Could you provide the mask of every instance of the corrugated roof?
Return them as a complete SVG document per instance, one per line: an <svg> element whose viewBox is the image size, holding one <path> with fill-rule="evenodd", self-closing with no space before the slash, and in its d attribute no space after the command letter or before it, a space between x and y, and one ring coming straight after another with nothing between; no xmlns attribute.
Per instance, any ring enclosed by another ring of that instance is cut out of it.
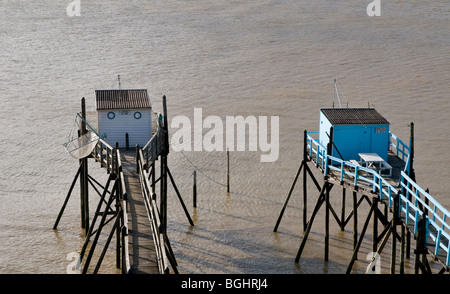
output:
<svg viewBox="0 0 450 294"><path fill-rule="evenodd" d="M339 125L360 124L364 125L373 124L390 124L387 120L373 108L325 108L320 111L325 115L332 125Z"/></svg>
<svg viewBox="0 0 450 294"><path fill-rule="evenodd" d="M121 90L96 90L96 102L97 110L122 109L151 109L150 100L147 93L147 90L143 89L125 89Z"/></svg>

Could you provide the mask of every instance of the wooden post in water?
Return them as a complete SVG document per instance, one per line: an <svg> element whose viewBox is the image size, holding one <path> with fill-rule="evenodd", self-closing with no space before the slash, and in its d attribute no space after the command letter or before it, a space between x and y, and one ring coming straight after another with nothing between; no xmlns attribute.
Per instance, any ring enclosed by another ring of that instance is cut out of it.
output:
<svg viewBox="0 0 450 294"><path fill-rule="evenodd" d="M194 170L193 175L193 207L197 207L197 183L196 170Z"/></svg>
<svg viewBox="0 0 450 294"><path fill-rule="evenodd" d="M414 122L411 122L410 127L410 171L408 176L414 181L416 180L415 175L414 166L413 168L414 160L414 153L415 149L414 144Z"/></svg>
<svg viewBox="0 0 450 294"><path fill-rule="evenodd" d="M230 171L229 173L230 169L229 170L230 163L229 154L229 150L227 147L227 193L231 192L230 191Z"/></svg>
<svg viewBox="0 0 450 294"><path fill-rule="evenodd" d="M87 232L89 228L89 199L88 190L89 192L88 185L88 162L87 157L80 159L80 163L82 167L80 174L80 187L81 209L81 225ZM83 97L81 101L81 115L82 119L80 128L80 136L86 135L87 131L85 120L86 120L86 115L85 98Z"/></svg>
<svg viewBox="0 0 450 294"><path fill-rule="evenodd" d="M374 209L373 218L373 231L372 240L373 238L372 245L372 251L375 252L377 251L378 245L378 240L377 242L378 236L378 218L377 214L378 210L378 202L379 200L377 196L375 197L373 197L372 201Z"/></svg>
<svg viewBox="0 0 450 294"><path fill-rule="evenodd" d="M411 122L410 127L410 155L409 153L410 161L410 168L408 176L414 181L416 180L415 176L414 165L413 166L414 160L414 124L415 123ZM410 259L410 254L411 248L410 250L411 244L411 232L408 230L406 230L406 258ZM408 196L408 200L411 200L411 196L408 192L407 194Z"/></svg>
<svg viewBox="0 0 450 294"><path fill-rule="evenodd" d="M329 195L330 189L331 188L327 187L325 195L325 257L325 261L328 261L329 249L329 218L330 208ZM333 137L333 127L331 127L330 130L330 140L328 144L327 145L327 155L331 156L332 155ZM331 165L331 160L327 158L327 164ZM324 175L325 181L327 181L328 177L327 173Z"/></svg>
<svg viewBox="0 0 450 294"><path fill-rule="evenodd" d="M167 227L167 175L168 177L167 168L167 156L169 151L168 148L168 136L167 115L166 96L163 96L163 111L162 124L163 122L162 131L162 138L161 146L162 148L160 166L161 171L160 182L160 190L161 196L160 202L161 224L161 231L165 236Z"/></svg>
<svg viewBox="0 0 450 294"><path fill-rule="evenodd" d="M345 230L345 207L346 193L346 189L343 185L342 192L342 200L341 217L341 227L340 225L341 231L343 231Z"/></svg>
<svg viewBox="0 0 450 294"><path fill-rule="evenodd" d="M191 225L193 226L194 224L188 212L183 200L172 175L169 168L167 167L166 166L167 173L169 177L173 187L178 197L184 211Z"/></svg>
<svg viewBox="0 0 450 294"><path fill-rule="evenodd" d="M330 200L329 202L330 194L329 196L330 188L328 185L326 190L325 197L325 255L324 257L325 261L328 261L329 253L329 224L330 204Z"/></svg>
<svg viewBox="0 0 450 294"><path fill-rule="evenodd" d="M78 170L71 185L68 193L63 204L62 208L61 208L56 220L54 224L53 229L56 230L63 213L70 197L73 189L76 183L81 172L82 166L80 165Z"/></svg>
<svg viewBox="0 0 450 294"><path fill-rule="evenodd" d="M415 274L419 274L419 268L423 274L431 274L431 269L428 263L426 256L428 253L426 246L426 234L427 218L425 214L423 214L418 223L417 231L416 248L414 251L415 255ZM422 258L420 258L421 256L422 254Z"/></svg>
<svg viewBox="0 0 450 294"><path fill-rule="evenodd" d="M303 231L305 231L307 227L307 165L307 131L305 128L304 133L304 137L303 158L303 165L305 165L304 169L303 170Z"/></svg>
<svg viewBox="0 0 450 294"><path fill-rule="evenodd" d="M275 226L273 230L273 232L276 232L280 222L283 216L285 210L294 188L297 180L302 169L304 166L306 169L306 163L304 162L302 162L297 172L296 176L288 194L288 195L283 205L282 210L281 210ZM306 224L306 220L304 220L304 225ZM304 228L304 232L306 230L305 226ZM306 215L304 211L304 216L306 216Z"/></svg>
<svg viewBox="0 0 450 294"><path fill-rule="evenodd" d="M120 243L121 239L120 232L121 232L121 228L119 225L121 206L120 202L123 194L122 188L126 188L119 184L120 189L118 189L117 194L115 201L116 201L115 205L116 209L116 259L116 268L119 269L120 267L120 263L121 257L120 259L121 247ZM121 166L119 166L119 153L118 155L119 144L120 143L116 142L115 147L115 151L116 157L115 155L117 181L120 181L120 172Z"/></svg>
<svg viewBox="0 0 450 294"><path fill-rule="evenodd" d="M375 206L374 208L373 202L370 209L370 210L363 227L361 233L360 237L358 241L349 265L347 268L346 274L348 274L350 273L354 263L357 258L357 254L361 245L367 228L372 215L375 211L374 210Z"/></svg>
<svg viewBox="0 0 450 294"><path fill-rule="evenodd" d="M399 223L399 206L400 196L398 193L394 196L393 203L393 211L392 232L392 245L391 264L390 273L395 275L396 248L397 240L396 236L397 234L397 226ZM404 228L402 224L401 248L400 274L401 272L402 274L403 267L404 247Z"/></svg>
<svg viewBox="0 0 450 294"><path fill-rule="evenodd" d="M357 201L357 191L354 190L353 193L353 218L354 222L353 227L353 250L355 250L357 245L358 236L358 232L357 230L358 226L357 209L358 206ZM357 255L355 255L355 259L357 259Z"/></svg>

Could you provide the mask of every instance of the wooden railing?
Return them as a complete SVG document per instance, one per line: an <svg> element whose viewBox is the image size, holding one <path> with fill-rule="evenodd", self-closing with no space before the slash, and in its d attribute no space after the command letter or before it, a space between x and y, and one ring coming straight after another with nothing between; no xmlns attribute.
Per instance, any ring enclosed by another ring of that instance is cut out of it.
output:
<svg viewBox="0 0 450 294"><path fill-rule="evenodd" d="M101 254L93 273L97 273L102 262L104 256L114 234L116 234L116 260L117 268L121 268L122 273L126 274L130 271L128 232L127 194L122 167L120 152L117 147L114 148L100 138L92 153L92 157L100 163L102 167L106 168L109 175L108 181L100 200L88 233L86 235L86 239L80 257L83 258L84 253L90 240L91 236L95 236L90 247L82 272L86 273L87 271L102 230L105 224L115 219L113 226ZM93 230L98 218L100 218L96 231ZM110 214L114 214L113 218L108 220L105 218ZM106 190L111 182L113 183L111 191ZM101 208L104 203L107 203L102 213ZM115 212L112 208L114 200L115 202ZM108 193L110 196L108 201L105 200Z"/></svg>
<svg viewBox="0 0 450 294"><path fill-rule="evenodd" d="M166 238L165 233L162 229L161 222L161 217L158 209L158 205L156 199L156 195L152 187L149 182L149 176L148 172L145 167L146 161L143 154L144 154L142 149L137 148L136 160L137 164L137 170L139 175L139 179L144 200L152 230L154 243L155 243L158 267L160 274L170 274L169 261L166 252Z"/></svg>
<svg viewBox="0 0 450 294"><path fill-rule="evenodd" d="M167 234L167 224L166 220L167 214L167 177L168 173L167 162L168 147L167 124L167 119L160 115L158 117L158 126L156 132L142 149L136 146L136 165L142 192L153 234L156 251L159 274L171 274L169 264L172 268L174 273L178 273L176 266L175 258L172 252ZM156 198L155 183L159 180L161 181L160 200L160 209L158 209L158 204ZM155 170L155 161L160 159L161 171L160 179L156 179ZM163 104L165 110L165 97L163 97Z"/></svg>
<svg viewBox="0 0 450 294"><path fill-rule="evenodd" d="M103 139L99 139L92 153L93 158L100 163L102 168L106 168L108 174L112 171L116 169L114 165L117 163L113 160L114 154L114 148L107 143Z"/></svg>

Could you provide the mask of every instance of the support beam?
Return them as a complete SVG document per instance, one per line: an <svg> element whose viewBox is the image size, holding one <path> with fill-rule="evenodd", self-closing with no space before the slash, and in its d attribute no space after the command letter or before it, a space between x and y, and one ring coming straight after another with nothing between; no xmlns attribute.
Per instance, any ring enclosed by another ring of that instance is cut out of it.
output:
<svg viewBox="0 0 450 294"><path fill-rule="evenodd" d="M190 225L194 226L194 224L189 214L179 191L174 180L169 168L167 166L167 172L171 181L173 187L177 195L180 202L187 217L190 224Z"/></svg>
<svg viewBox="0 0 450 294"><path fill-rule="evenodd" d="M298 170L294 180L292 184L289 192L283 205L282 210L281 210L274 228L272 232L276 232L283 216L285 210L289 201L296 183L298 179L300 173L305 163L303 160Z"/></svg>
<svg viewBox="0 0 450 294"><path fill-rule="evenodd" d="M372 205L368 215L362 230L361 233L360 237L357 244L350 262L347 268L346 274L350 274L351 271L355 261L357 258L357 254L361 245L367 228L371 217L374 210L374 208Z"/></svg>
<svg viewBox="0 0 450 294"><path fill-rule="evenodd" d="M57 227L64 212L66 206L70 197L75 184L78 179L79 176L82 168L82 165L80 165L72 183L70 187L67 195L60 211L54 224L53 229L57 231Z"/></svg>
<svg viewBox="0 0 450 294"><path fill-rule="evenodd" d="M297 254L295 260L298 263L307 240L315 217L321 206L325 200L325 194L328 189L328 185L332 185L331 184L325 181L323 185L319 196L316 205L309 221L308 224L307 228L305 232L301 243Z"/></svg>

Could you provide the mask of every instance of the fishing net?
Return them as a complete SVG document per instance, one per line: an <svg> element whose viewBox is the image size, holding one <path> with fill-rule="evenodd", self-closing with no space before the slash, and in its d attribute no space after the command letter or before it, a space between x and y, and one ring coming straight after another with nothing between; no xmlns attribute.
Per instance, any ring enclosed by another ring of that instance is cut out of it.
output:
<svg viewBox="0 0 450 294"><path fill-rule="evenodd" d="M99 138L94 132L88 131L87 133L81 136L74 138L63 144L63 146L72 157L78 159L83 158L90 155L94 149L96 145Z"/></svg>
<svg viewBox="0 0 450 294"><path fill-rule="evenodd" d="M73 158L80 159L86 157L90 155L94 149L99 139L99 135L97 133L86 120L85 120L77 113L72 131L70 133L67 139L67 142L62 145L66 150ZM80 128L81 120L83 120L88 129L84 135L79 135L78 131Z"/></svg>

